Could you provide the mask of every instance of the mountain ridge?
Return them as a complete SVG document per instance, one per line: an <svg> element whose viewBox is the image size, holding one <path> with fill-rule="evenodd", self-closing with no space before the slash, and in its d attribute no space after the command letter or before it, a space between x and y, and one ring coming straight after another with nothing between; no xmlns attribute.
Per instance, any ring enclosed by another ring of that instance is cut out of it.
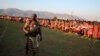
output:
<svg viewBox="0 0 100 56"><path fill-rule="evenodd" d="M67 20L66 19L73 20L77 19L75 20L84 20L82 18L77 16L66 14L62 14L49 12L43 11L37 11L27 10L23 10L15 8L8 8L6 9L0 9L0 15L5 15L16 16L20 16L25 17L26 16L30 16L34 13L36 13L39 19L40 18L46 18L51 19L55 17L60 18L58 19L63 19Z"/></svg>

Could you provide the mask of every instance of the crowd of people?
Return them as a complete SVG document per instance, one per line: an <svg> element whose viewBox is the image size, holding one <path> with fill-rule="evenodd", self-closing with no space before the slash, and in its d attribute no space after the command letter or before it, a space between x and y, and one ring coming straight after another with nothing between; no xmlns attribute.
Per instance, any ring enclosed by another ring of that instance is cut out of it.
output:
<svg viewBox="0 0 100 56"><path fill-rule="evenodd" d="M96 39L100 39L100 23L95 21L94 22L88 21L72 20L68 20L54 19L40 19L39 21L41 25L50 29L57 29L63 31L64 32L66 32L69 33L67 32L76 33L80 35L85 37L83 38L91 38Z"/></svg>
<svg viewBox="0 0 100 56"><path fill-rule="evenodd" d="M100 39L100 22L94 21L88 21L74 20L70 20L56 19L39 19L40 24L44 27L46 27L50 29L55 29L63 31L67 33L69 32L74 33L76 33L82 36L84 36L84 38L89 38L96 39ZM22 17L15 17L15 21L20 21L20 20L24 22L26 22L24 21L30 18L28 17L23 17L23 19L20 18ZM6 16L8 17L6 18L10 18L11 21L13 19L14 21L13 17L15 16L11 17ZM1 17L0 15L0 18L5 18L7 17Z"/></svg>

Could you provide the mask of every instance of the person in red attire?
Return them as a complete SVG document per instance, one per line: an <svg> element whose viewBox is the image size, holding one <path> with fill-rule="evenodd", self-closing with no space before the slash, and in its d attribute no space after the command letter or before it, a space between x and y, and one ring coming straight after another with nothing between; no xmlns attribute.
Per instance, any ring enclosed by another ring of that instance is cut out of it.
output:
<svg viewBox="0 0 100 56"><path fill-rule="evenodd" d="M99 28L98 35L97 39L100 39L100 25Z"/></svg>
<svg viewBox="0 0 100 56"><path fill-rule="evenodd" d="M98 28L99 29L97 24L94 24L93 29L93 38L96 39L98 34L98 30L99 32Z"/></svg>
<svg viewBox="0 0 100 56"><path fill-rule="evenodd" d="M89 22L88 26L88 30L87 33L88 37L94 37L92 36L93 34L93 27L92 22Z"/></svg>

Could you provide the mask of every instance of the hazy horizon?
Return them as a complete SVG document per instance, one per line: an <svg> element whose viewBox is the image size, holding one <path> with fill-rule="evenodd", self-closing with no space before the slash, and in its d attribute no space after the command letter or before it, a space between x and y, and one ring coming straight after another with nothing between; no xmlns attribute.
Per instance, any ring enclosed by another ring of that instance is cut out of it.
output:
<svg viewBox="0 0 100 56"><path fill-rule="evenodd" d="M16 1L12 0L0 0L1 4L0 2L0 8L3 9L11 8L15 8L23 10L27 10L38 11L45 11L53 13L68 14L74 15L84 18L88 20L95 21L93 20L98 21L100 21L100 5L99 7L100 3L100 0L14 0Z"/></svg>

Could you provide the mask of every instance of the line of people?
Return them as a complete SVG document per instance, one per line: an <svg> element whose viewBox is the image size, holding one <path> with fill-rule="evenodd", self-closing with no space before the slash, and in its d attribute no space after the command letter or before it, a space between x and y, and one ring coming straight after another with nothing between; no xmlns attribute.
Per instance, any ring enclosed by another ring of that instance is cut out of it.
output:
<svg viewBox="0 0 100 56"><path fill-rule="evenodd" d="M65 32L69 32L76 33L83 36L88 37L86 38L100 39L100 23L98 22L85 21L73 20L68 20L54 19L40 19L39 21L42 26L52 29L57 29Z"/></svg>
<svg viewBox="0 0 100 56"><path fill-rule="evenodd" d="M98 39L100 39L100 22L93 21L95 22L87 21L73 20L69 20L55 19L40 19L39 17L39 21L42 26L52 29L57 29L65 32L69 32L76 33L80 35L85 36L89 38ZM19 17L15 18L18 19L15 21L19 21L17 20L25 22L27 18L28 19L31 19L28 17L23 17L23 20L21 17L17 18ZM0 17L1 18L3 19L8 18L10 21L11 19L12 18L13 19L11 16L5 16L4 18L2 14ZM19 18L20 18L20 19L19 20Z"/></svg>

